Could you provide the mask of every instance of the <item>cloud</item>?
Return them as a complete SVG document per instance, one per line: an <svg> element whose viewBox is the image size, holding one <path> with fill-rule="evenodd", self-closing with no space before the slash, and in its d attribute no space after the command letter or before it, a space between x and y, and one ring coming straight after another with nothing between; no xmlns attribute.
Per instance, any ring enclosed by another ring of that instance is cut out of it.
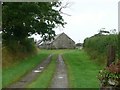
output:
<svg viewBox="0 0 120 90"><path fill-rule="evenodd" d="M80 26L90 25L88 24L93 25L101 22L103 22L101 21L105 19L107 15L103 12L98 12L100 13L96 12L84 12L86 13L82 13L78 15L79 14L75 15L72 16L64 19L68 22L68 25L76 26L79 25L79 26L82 25ZM70 27L71 27L72 26L70 26Z"/></svg>

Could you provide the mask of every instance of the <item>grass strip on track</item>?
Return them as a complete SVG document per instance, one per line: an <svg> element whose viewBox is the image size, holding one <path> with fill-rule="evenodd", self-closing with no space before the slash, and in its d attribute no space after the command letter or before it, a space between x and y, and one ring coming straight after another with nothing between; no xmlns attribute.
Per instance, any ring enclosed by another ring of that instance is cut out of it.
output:
<svg viewBox="0 0 120 90"><path fill-rule="evenodd" d="M63 56L65 63L67 66L68 73L69 85L70 88L99 88L99 82L96 76L97 76L98 73L101 68L100 66L99 66L91 60L90 60L88 56L84 51L74 50L72 52L64 53Z"/></svg>
<svg viewBox="0 0 120 90"><path fill-rule="evenodd" d="M51 83L53 75L54 75L56 67L56 63L57 57L59 55L53 55L52 60L48 66L46 67L44 71L40 73L40 74L36 79L36 80L31 83L26 87L28 88L48 88Z"/></svg>
<svg viewBox="0 0 120 90"><path fill-rule="evenodd" d="M23 76L30 71L39 64L41 63L39 62L41 62L50 54L48 53L40 52L40 53L34 56L28 58L24 60L19 61L19 62L14 65L7 68L3 68L2 73L2 86L3 88L6 87L11 84L18 80Z"/></svg>

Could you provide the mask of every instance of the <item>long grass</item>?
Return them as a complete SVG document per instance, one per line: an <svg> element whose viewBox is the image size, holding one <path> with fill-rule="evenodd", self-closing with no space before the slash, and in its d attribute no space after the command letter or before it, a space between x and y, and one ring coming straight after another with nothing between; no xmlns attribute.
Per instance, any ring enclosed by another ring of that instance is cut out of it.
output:
<svg viewBox="0 0 120 90"><path fill-rule="evenodd" d="M2 73L2 86L3 88L6 87L11 84L18 80L28 72L32 70L35 66L42 62L48 55L49 53L40 52L40 53L36 55L31 57L31 56L28 58L24 60L20 60L22 61L18 60L20 61L18 62L12 66L5 68L3 68Z"/></svg>
<svg viewBox="0 0 120 90"><path fill-rule="evenodd" d="M99 86L99 82L96 76L97 76L98 73L101 68L100 66L99 66L91 60L90 60L88 55L83 51L72 50L74 51L63 54L64 60L67 66L68 73L69 85L70 88L98 88Z"/></svg>
<svg viewBox="0 0 120 90"><path fill-rule="evenodd" d="M41 73L40 74L36 80L31 83L26 87L30 88L48 88L51 82L53 76L55 72L56 67L55 69L56 65L57 55L54 55L52 58L52 60L48 67Z"/></svg>

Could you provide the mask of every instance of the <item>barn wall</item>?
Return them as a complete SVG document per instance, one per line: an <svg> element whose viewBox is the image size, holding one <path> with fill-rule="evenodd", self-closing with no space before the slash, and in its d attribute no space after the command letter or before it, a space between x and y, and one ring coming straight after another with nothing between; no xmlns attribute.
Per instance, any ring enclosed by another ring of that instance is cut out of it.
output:
<svg viewBox="0 0 120 90"><path fill-rule="evenodd" d="M52 48L61 49L74 49L75 47L75 42L71 39L65 34L64 33L60 35L52 44Z"/></svg>

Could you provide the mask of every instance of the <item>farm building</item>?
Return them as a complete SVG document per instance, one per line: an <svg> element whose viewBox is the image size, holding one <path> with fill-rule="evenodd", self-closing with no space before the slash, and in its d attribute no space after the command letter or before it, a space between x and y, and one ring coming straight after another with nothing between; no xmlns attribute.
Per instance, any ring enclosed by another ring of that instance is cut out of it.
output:
<svg viewBox="0 0 120 90"><path fill-rule="evenodd" d="M82 49L83 47L83 43L77 43L76 46L77 49Z"/></svg>
<svg viewBox="0 0 120 90"><path fill-rule="evenodd" d="M62 33L57 35L54 37L55 38L50 41L47 41L42 44L39 46L40 48L53 49L74 49L75 47L75 42L68 36L64 33Z"/></svg>

